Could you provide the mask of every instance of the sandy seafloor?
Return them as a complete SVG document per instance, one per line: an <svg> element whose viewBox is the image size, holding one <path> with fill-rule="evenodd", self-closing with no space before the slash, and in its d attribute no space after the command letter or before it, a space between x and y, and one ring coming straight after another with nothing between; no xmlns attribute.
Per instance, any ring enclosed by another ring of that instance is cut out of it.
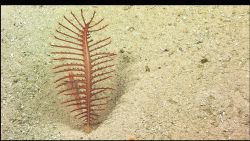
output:
<svg viewBox="0 0 250 141"><path fill-rule="evenodd" d="M1 6L1 139L250 139L249 132L249 6L243 6ZM51 36L58 27L58 21L63 21L63 15L70 17L70 10L79 15L82 7L87 19L96 11L96 20L105 18L104 22L110 25L102 33L112 38L112 44L108 46L107 50L117 53L116 59L117 63L117 70L113 79L115 90L112 94L115 98L106 119L94 130L90 134L86 134L82 129L75 125L77 121L66 112L66 108L62 105L53 84L55 77L51 70L54 64L51 60L51 48L48 44L53 41Z"/></svg>

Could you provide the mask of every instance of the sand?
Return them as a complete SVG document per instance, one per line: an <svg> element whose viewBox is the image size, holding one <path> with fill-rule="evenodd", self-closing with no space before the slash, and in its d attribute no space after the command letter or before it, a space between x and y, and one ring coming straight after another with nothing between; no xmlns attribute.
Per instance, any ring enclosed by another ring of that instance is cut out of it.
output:
<svg viewBox="0 0 250 141"><path fill-rule="evenodd" d="M1 139L126 139L250 139L249 130L249 6L244 6L1 6ZM63 15L70 16L70 11L79 14L81 7L88 19L95 9L96 13L96 19L104 18L109 25L102 33L112 38L112 44L107 47L109 51L117 53L117 70L113 79L115 90L112 94L114 103L105 120L94 130L90 134L86 134L82 129L77 126L78 122L68 113L66 107L60 104L61 100L53 84L55 77L51 69L55 65L51 60L51 48L48 44L54 41L51 36L58 26L58 21L63 21Z"/></svg>

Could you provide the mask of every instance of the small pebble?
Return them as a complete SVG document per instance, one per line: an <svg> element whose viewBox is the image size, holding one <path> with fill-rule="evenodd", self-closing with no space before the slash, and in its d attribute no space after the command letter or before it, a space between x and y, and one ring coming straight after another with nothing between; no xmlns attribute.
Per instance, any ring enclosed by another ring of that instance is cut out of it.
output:
<svg viewBox="0 0 250 141"><path fill-rule="evenodd" d="M209 59L204 58L203 60L202 58L200 62L203 64L209 61L207 60Z"/></svg>
<svg viewBox="0 0 250 141"><path fill-rule="evenodd" d="M16 83L20 80L16 79L12 81L14 82L12 83Z"/></svg>
<svg viewBox="0 0 250 141"><path fill-rule="evenodd" d="M145 66L146 72L150 72L150 68L147 66Z"/></svg>
<svg viewBox="0 0 250 141"><path fill-rule="evenodd" d="M164 52L168 52L169 50L168 49L164 49Z"/></svg>
<svg viewBox="0 0 250 141"><path fill-rule="evenodd" d="M129 31L131 32L135 30L135 28L133 27L129 27L128 30Z"/></svg>
<svg viewBox="0 0 250 141"><path fill-rule="evenodd" d="M121 48L120 53L124 53L124 50L122 49Z"/></svg>
<svg viewBox="0 0 250 141"><path fill-rule="evenodd" d="M197 41L196 44L204 43L202 41Z"/></svg>

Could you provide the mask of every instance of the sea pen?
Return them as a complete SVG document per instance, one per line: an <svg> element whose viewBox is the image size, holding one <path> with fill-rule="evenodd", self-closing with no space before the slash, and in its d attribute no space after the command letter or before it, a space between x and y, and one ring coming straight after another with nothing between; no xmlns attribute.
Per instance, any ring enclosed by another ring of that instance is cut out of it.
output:
<svg viewBox="0 0 250 141"><path fill-rule="evenodd" d="M71 20L64 15L64 19L68 25L63 24L59 22L60 29L56 29L56 35L53 36L59 42L55 44L50 45L58 51L52 52L56 57L52 59L58 63L53 69L59 78L54 82L58 91L58 95L62 95L66 96L66 101L61 102L69 107L73 107L71 111L77 119L81 119L84 131L88 133L92 131L92 127L95 123L100 115L99 112L105 110L105 106L107 103L109 97L106 92L110 92L114 88L101 86L98 84L105 80L109 79L113 76L110 75L114 70L112 62L114 53L106 52L100 50L111 43L111 37L104 38L100 40L94 41L91 36L96 32L101 30L108 26L108 25L101 26L101 24L104 19L94 22L94 18L96 13L95 11L92 16L87 23L83 15L83 9L80 13L80 18L76 16L72 11L71 14Z"/></svg>

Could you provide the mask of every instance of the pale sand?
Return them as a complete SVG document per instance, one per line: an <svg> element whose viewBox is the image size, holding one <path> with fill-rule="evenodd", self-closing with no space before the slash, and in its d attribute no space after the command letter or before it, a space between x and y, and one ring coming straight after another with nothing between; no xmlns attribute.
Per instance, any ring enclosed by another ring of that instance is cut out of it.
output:
<svg viewBox="0 0 250 141"><path fill-rule="evenodd" d="M1 139L130 139L250 139L249 134L249 6L244 6L1 6L1 13L1 115ZM61 100L57 95L53 85L54 75L51 70L54 65L51 59L49 42L53 41L51 37L58 25L57 21L63 21L63 15L70 16L70 11L79 14L81 7L88 19L95 9L97 13L96 19L105 18L105 22L111 25L100 33L112 37L112 43L107 49L118 54L118 68L113 82L116 90L113 94L115 103L104 121L94 130L89 134L84 133L76 124L78 124L76 120L70 116L65 107L59 104Z"/></svg>

